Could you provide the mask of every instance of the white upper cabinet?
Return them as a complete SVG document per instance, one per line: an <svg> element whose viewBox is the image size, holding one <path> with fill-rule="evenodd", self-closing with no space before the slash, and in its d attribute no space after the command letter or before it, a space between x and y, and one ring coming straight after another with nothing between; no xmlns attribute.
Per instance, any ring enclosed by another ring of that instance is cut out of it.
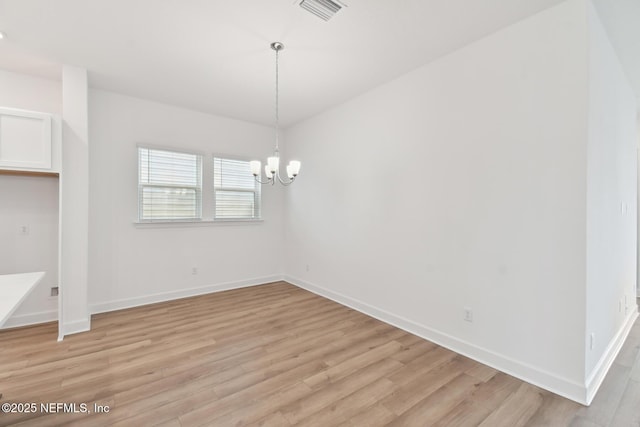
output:
<svg viewBox="0 0 640 427"><path fill-rule="evenodd" d="M0 108L0 168L35 170L50 170L52 166L52 118L50 114L4 108Z"/></svg>

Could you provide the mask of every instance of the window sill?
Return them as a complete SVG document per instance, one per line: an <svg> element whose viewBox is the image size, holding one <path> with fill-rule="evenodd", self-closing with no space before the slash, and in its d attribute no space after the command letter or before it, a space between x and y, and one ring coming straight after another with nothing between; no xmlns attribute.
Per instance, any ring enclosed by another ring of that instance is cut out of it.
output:
<svg viewBox="0 0 640 427"><path fill-rule="evenodd" d="M134 221L133 224L136 228L163 228L186 227L226 226L255 225L263 223L264 219L229 219L225 220L177 220L169 221L165 220L145 221Z"/></svg>

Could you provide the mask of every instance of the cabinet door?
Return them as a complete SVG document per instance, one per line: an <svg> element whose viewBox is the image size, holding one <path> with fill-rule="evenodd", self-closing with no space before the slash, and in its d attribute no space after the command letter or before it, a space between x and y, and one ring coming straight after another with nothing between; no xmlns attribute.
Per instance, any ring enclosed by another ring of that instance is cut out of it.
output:
<svg viewBox="0 0 640 427"><path fill-rule="evenodd" d="M0 108L0 168L39 169L51 169L51 116L47 114L27 111Z"/></svg>

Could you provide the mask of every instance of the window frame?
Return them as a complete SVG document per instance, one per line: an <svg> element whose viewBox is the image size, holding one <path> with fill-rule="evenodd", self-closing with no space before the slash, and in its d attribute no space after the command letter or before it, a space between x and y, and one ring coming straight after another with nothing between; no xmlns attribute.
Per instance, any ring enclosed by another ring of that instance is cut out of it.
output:
<svg viewBox="0 0 640 427"><path fill-rule="evenodd" d="M141 224L158 223L189 223L202 221L203 215L203 181L204 161L205 155L201 152L179 148L146 144L136 144L137 159L138 205L137 223ZM197 185L161 184L141 183L141 149L146 150L151 150L162 151L179 154L194 155L197 159L196 171ZM171 188L195 190L196 200L196 208L195 217L171 218L143 218L143 192L144 188Z"/></svg>
<svg viewBox="0 0 640 427"><path fill-rule="evenodd" d="M222 187L222 190L216 188L215 182L216 168L216 159L239 161L246 162L249 173L250 173L249 164L251 160L245 157L235 155L231 155L219 153L213 153L210 158L211 158L212 171L211 175L212 195L212 214L213 222L221 223L222 222L258 222L263 220L262 213L262 185L256 181L252 174L251 177L254 183L254 187L252 191L245 188L231 187ZM253 193L254 197L254 206L258 206L253 210L257 212L257 216L249 217L217 217L217 199L216 195L217 191L231 191Z"/></svg>

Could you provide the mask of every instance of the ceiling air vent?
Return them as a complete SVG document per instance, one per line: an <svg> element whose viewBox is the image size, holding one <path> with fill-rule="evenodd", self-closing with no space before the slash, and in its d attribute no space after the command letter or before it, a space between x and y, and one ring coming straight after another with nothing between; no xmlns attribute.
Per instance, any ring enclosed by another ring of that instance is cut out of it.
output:
<svg viewBox="0 0 640 427"><path fill-rule="evenodd" d="M299 5L304 9L326 21L332 18L336 13L342 9L345 5L333 0L302 0Z"/></svg>

